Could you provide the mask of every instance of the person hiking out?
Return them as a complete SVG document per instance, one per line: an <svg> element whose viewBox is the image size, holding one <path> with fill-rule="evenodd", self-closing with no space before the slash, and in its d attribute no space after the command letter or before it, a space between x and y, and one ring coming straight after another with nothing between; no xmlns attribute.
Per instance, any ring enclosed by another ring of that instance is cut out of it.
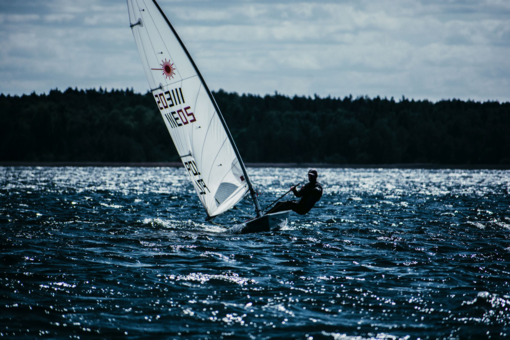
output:
<svg viewBox="0 0 510 340"><path fill-rule="evenodd" d="M281 202L277 203L272 209L267 212L267 214L283 211L291 210L301 215L304 215L310 211L313 207L315 203L319 201L322 195L323 191L322 185L317 182L318 172L314 169L310 169L308 172L308 176L309 182L303 186L299 190L294 186L290 188L296 197L300 198L299 202L297 200Z"/></svg>

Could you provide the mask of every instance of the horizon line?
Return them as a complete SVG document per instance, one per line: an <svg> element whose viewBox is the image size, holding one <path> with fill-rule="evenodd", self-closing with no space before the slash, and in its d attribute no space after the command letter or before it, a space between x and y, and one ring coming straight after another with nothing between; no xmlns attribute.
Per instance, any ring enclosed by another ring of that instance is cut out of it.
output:
<svg viewBox="0 0 510 340"><path fill-rule="evenodd" d="M228 91L221 88L220 89L210 91L214 93L224 92L228 94L235 94L239 96L253 96L262 98L268 96L282 96L290 99L295 98L320 99L324 99L343 100L347 98L351 99L367 99L372 100L376 99L383 100L392 101L396 103L409 102L422 102L437 103L447 101L460 101L468 103L494 103L505 104L510 103L510 101L503 101L492 99L487 99L483 101L474 99L444 98L439 100L419 99L411 98L404 95L397 101L393 95L389 100L387 96L383 97L379 96L371 97L368 95L357 95L355 98L352 93L347 95L335 97L330 95L322 97L316 93L313 95L300 95L296 94L292 95L280 93L276 90L275 90L274 94L265 93L264 95L251 93L239 93L235 91ZM149 89L144 93L134 91L133 87L124 89L112 87L109 92L107 87L91 88L82 88L78 89L76 85L75 87L68 87L64 90L62 90L57 87L46 92L37 93L35 90L28 94L27 93L19 94L0 93L0 96L11 97L19 97L37 95L37 96L48 95L54 91L64 93L70 90L79 92L84 91L94 91L104 93L112 93L117 91L124 92L131 92L138 95L146 95L152 93Z"/></svg>

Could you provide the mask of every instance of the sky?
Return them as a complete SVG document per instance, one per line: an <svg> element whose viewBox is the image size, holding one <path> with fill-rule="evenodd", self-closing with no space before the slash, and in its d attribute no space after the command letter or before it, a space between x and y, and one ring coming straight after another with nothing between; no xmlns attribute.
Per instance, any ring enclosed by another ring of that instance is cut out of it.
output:
<svg viewBox="0 0 510 340"><path fill-rule="evenodd" d="M160 0L158 2L185 44L211 90L264 95L277 92L286 95L331 97L362 96L436 101L446 99L510 102L510 0L318 0L310 1L270 0ZM0 0L0 93L14 95L48 93L51 89L131 88L140 93L146 93L148 86L129 25L127 6L125 0Z"/></svg>

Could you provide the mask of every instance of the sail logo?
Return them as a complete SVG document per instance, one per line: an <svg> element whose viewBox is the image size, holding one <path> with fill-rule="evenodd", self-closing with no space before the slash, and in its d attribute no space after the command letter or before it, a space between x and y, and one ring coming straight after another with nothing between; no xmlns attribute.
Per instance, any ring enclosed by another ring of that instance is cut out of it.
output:
<svg viewBox="0 0 510 340"><path fill-rule="evenodd" d="M196 118L189 105L183 108L181 107L185 104L185 100L183 95L182 88L178 88L170 90L163 92L154 94L158 107L163 114L169 124L170 128L176 128L191 123L196 122ZM165 110L173 108L178 105L182 108L165 113Z"/></svg>
<svg viewBox="0 0 510 340"><path fill-rule="evenodd" d="M206 189L209 193L210 192L209 188L206 185L204 181L201 177L201 175L196 164L194 160L192 160L187 162L183 162L183 163L185 167L188 171L194 182L197 188L200 195L205 195L206 193Z"/></svg>
<svg viewBox="0 0 510 340"><path fill-rule="evenodd" d="M175 71L176 69L173 63L169 62L171 61L165 58L160 65L162 67L160 68L151 68L151 70L159 70L163 71L163 75L169 80L173 78L175 75Z"/></svg>

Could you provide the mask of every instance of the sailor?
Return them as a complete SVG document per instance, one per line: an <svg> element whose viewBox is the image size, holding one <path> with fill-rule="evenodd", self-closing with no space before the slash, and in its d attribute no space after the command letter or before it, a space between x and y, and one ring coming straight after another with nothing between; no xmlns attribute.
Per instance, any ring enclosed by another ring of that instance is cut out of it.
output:
<svg viewBox="0 0 510 340"><path fill-rule="evenodd" d="M310 169L308 172L308 177L309 183L301 187L298 191L295 186L291 187L292 192L294 193L296 197L301 198L299 201L295 200L291 201L280 202L273 207L267 214L278 212L282 211L291 210L301 215L304 215L310 211L317 201L319 201L322 195L323 191L321 184L317 182L318 172L314 169Z"/></svg>

